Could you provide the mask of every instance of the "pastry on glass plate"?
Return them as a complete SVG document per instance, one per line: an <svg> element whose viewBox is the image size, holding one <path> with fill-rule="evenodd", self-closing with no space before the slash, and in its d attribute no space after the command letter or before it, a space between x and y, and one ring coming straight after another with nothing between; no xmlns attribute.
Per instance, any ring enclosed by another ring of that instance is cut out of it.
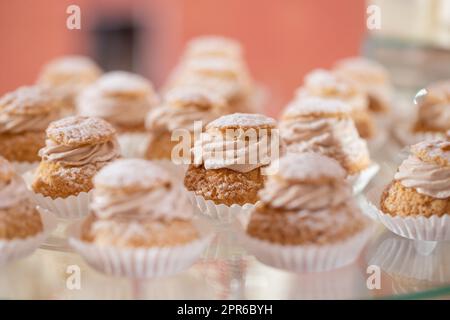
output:
<svg viewBox="0 0 450 320"><path fill-rule="evenodd" d="M205 235L193 219L193 207L190 203L186 191L172 179L170 173L157 164L141 159L120 159L104 167L94 178L95 188L91 204L91 214L80 224L76 225L70 240L71 245L95 267L109 274L143 278L176 273L188 267L196 261L210 240L210 235Z"/></svg>
<svg viewBox="0 0 450 320"><path fill-rule="evenodd" d="M128 157L142 157L147 143L147 135L145 131L145 118L147 114L153 107L157 105L159 99L150 82L146 79L136 74L122 71L112 71L105 74L92 84L82 91L77 100L77 111L79 115L93 117L98 117L107 121L114 126L118 133L118 137L123 156Z"/></svg>
<svg viewBox="0 0 450 320"><path fill-rule="evenodd" d="M229 220L242 211L246 211L256 203L258 191L263 187L265 179L265 167L270 164L271 160L279 156L280 146L276 120L263 115L234 113L230 115L223 116L211 122L206 126L205 131L195 143L193 150L194 158L194 163L189 166L184 181L184 185L190 193L194 201L205 215L221 220Z"/></svg>
<svg viewBox="0 0 450 320"><path fill-rule="evenodd" d="M26 186L23 180L15 171L12 165L5 159L0 156L0 265L29 254L35 250L46 237L53 224L51 220L51 216L45 213L41 216L34 203L28 198L28 194Z"/></svg>
<svg viewBox="0 0 450 320"><path fill-rule="evenodd" d="M428 140L414 145L410 149L410 154L400 165L392 180L380 194L379 190L372 190L367 196L373 213L387 228L401 236L418 240L437 241L450 240L450 142L446 140Z"/></svg>
<svg viewBox="0 0 450 320"><path fill-rule="evenodd" d="M354 261L358 256L371 233L370 221L361 212L353 196L351 185L345 181L346 173L337 161L319 154L306 152L301 154L287 154L280 159L277 173L269 177L264 187L258 194L260 201L256 207L252 210L243 240L244 247L264 263L276 267L298 272L323 271L341 267Z"/></svg>
<svg viewBox="0 0 450 320"><path fill-rule="evenodd" d="M61 104L48 89L38 86L25 86L17 89L4 95L0 98L0 155L12 162L19 173L22 173L36 166L39 160L38 152L45 144L45 130L49 123L59 118L61 114Z"/></svg>
<svg viewBox="0 0 450 320"><path fill-rule="evenodd" d="M366 142L359 136L349 112L349 106L341 100L306 96L294 100L285 109L280 120L280 131L281 137L289 152L295 153L310 152L316 152L337 160L346 171L349 179L352 183L356 193L363 189L380 167L371 161Z"/></svg>
<svg viewBox="0 0 450 320"><path fill-rule="evenodd" d="M116 136L116 132L112 125L99 118L72 116L51 123L46 131L47 137L45 146L38 152L42 160L33 175L31 184L32 194L34 198L40 206L47 209L64 218L75 218L87 214L87 207L93 184L93 177L105 165L119 157L120 151Z"/></svg>
<svg viewBox="0 0 450 320"><path fill-rule="evenodd" d="M323 69L317 69L306 75L304 81L304 85L297 90L296 95L300 98L306 96L316 96L326 98L338 99L343 101L350 107L350 114L354 122L360 136L365 139L370 139L377 135L375 124L369 109L368 110L369 101L368 96L362 87L359 86L357 82Z"/></svg>

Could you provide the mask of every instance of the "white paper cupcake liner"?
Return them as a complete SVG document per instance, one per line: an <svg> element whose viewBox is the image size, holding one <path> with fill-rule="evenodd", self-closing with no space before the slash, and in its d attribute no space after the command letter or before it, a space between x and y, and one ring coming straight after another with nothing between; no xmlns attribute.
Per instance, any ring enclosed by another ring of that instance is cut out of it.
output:
<svg viewBox="0 0 450 320"><path fill-rule="evenodd" d="M325 245L284 245L272 243L252 237L246 234L243 228L239 234L242 244L246 250L264 264L277 268L299 273L308 272L321 272L336 269L353 263L359 256L373 231L373 227L369 226L361 232L344 241L333 244Z"/></svg>
<svg viewBox="0 0 450 320"><path fill-rule="evenodd" d="M243 205L234 204L230 206L223 204L216 204L211 200L207 200L191 191L188 193L192 204L197 208L198 208L197 213L216 222L225 223L229 223L234 221L237 219L244 224L248 221L250 212L256 205L248 203Z"/></svg>
<svg viewBox="0 0 450 320"><path fill-rule="evenodd" d="M39 162L19 162L13 161L12 164L16 172L21 175L27 172L27 171L34 170L39 164Z"/></svg>
<svg viewBox="0 0 450 320"><path fill-rule="evenodd" d="M359 173L355 175L350 176L346 179L352 184L353 188L353 194L357 194L363 191L364 189L375 176L378 172L380 168L380 166L376 163L372 163L370 166L363 170Z"/></svg>
<svg viewBox="0 0 450 320"><path fill-rule="evenodd" d="M80 232L81 222L75 224L68 229L69 244L94 268L108 275L133 278L142 279L173 275L186 270L198 260L212 238L212 234L207 234L196 240L183 245L168 247L148 248L121 248L110 246L100 246L80 240Z"/></svg>
<svg viewBox="0 0 450 320"><path fill-rule="evenodd" d="M44 209L38 208L42 220L43 226L43 231L33 236L22 239L4 240L0 240L0 266L12 261L19 259L28 255L35 251L39 246L55 228L57 223L55 217L51 213Z"/></svg>
<svg viewBox="0 0 450 320"><path fill-rule="evenodd" d="M379 203L382 191L382 188L376 188L367 193L367 211L378 220L387 228L394 233L406 238L427 241L450 241L450 214L448 213L440 217L436 216L427 217L421 216L412 216L406 217L396 216L392 216L381 211Z"/></svg>
<svg viewBox="0 0 450 320"><path fill-rule="evenodd" d="M75 196L70 196L66 198L60 198L52 199L51 197L47 197L35 192L31 189L31 185L33 178L33 172L28 170L23 176L28 188L30 198L40 207L50 211L59 218L72 220L81 218L85 216L89 213L89 204L94 190L87 192L82 192Z"/></svg>
<svg viewBox="0 0 450 320"><path fill-rule="evenodd" d="M148 144L149 138L149 134L145 132L132 132L128 133L122 133L118 135L118 140L120 147L122 156L126 158L143 158Z"/></svg>

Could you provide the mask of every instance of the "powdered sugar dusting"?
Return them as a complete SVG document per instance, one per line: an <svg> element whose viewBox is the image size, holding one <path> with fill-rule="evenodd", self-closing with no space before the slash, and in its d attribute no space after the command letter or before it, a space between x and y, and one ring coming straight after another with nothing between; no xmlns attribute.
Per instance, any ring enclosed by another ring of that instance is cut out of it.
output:
<svg viewBox="0 0 450 320"><path fill-rule="evenodd" d="M341 179L345 179L346 173L345 171L336 160L316 153L306 152L307 153L295 154L287 154L280 159L278 164L271 164L277 167L279 164L279 171L278 175L288 180L315 180L323 178Z"/></svg>
<svg viewBox="0 0 450 320"><path fill-rule="evenodd" d="M181 106L190 105L194 105L205 108L224 108L226 104L225 100L219 95L200 86L190 85L185 85L183 86L178 86L172 89L167 92L164 98L165 103L169 105Z"/></svg>
<svg viewBox="0 0 450 320"><path fill-rule="evenodd" d="M98 69L97 65L90 59L86 57L73 55L74 56L66 56L58 58L52 61L47 65L47 69L51 69L58 72L65 73L75 73L80 72L89 71L93 69Z"/></svg>
<svg viewBox="0 0 450 320"><path fill-rule="evenodd" d="M129 72L121 71L114 71L106 73L100 78L98 80L95 85L101 90L107 93L113 94L114 93L121 93L125 92L130 93L143 93L145 94L154 92L153 87L149 81L143 77Z"/></svg>
<svg viewBox="0 0 450 320"><path fill-rule="evenodd" d="M258 127L262 126L275 127L277 123L274 119L261 114L234 113L234 114L225 115L209 123L206 128L218 128L237 127L235 126L242 127Z"/></svg>
<svg viewBox="0 0 450 320"><path fill-rule="evenodd" d="M446 140L442 140L438 139L439 140L427 140L416 144L411 147L411 151L414 153L419 153L424 152L429 155L430 158L435 159L444 159L449 166L450 164L450 141Z"/></svg>
<svg viewBox="0 0 450 320"><path fill-rule="evenodd" d="M315 96L305 96L294 100L287 106L284 112L284 116L297 116L317 114L330 114L334 115L339 114L348 114L350 111L350 106L341 100L337 99L317 97Z"/></svg>
<svg viewBox="0 0 450 320"><path fill-rule="evenodd" d="M22 86L15 90L4 95L0 100L0 110L5 111L11 114L15 114L19 115L24 114L43 114L48 113L57 108L56 101L50 90L45 87L39 86Z"/></svg>
<svg viewBox="0 0 450 320"><path fill-rule="evenodd" d="M112 188L116 188L139 187L144 189L170 182L170 175L161 167L149 161L141 159L119 159L104 167L94 178L94 184L97 186L104 186Z"/></svg>
<svg viewBox="0 0 450 320"><path fill-rule="evenodd" d="M207 54L215 54L219 53L224 54L228 56L240 56L242 51L239 43L235 40L219 36L203 36L192 39L188 44L187 49L188 55Z"/></svg>
<svg viewBox="0 0 450 320"><path fill-rule="evenodd" d="M99 143L112 138L115 134L115 130L112 125L102 119L93 117L71 116L51 123L47 129L46 132L49 138L60 144L67 145L76 145L94 143Z"/></svg>

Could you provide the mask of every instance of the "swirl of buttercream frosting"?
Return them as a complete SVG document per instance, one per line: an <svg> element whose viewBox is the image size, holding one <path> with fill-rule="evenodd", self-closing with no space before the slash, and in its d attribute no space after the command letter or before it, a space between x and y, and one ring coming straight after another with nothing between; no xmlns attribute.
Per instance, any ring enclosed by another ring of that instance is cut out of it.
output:
<svg viewBox="0 0 450 320"><path fill-rule="evenodd" d="M416 189L418 193L424 194L434 198L443 199L450 197L450 166L441 166L433 162L423 161L415 155L411 155L403 161L394 177L398 181L405 187Z"/></svg>
<svg viewBox="0 0 450 320"><path fill-rule="evenodd" d="M0 181L0 209L5 208L9 208L13 206L26 199L27 195L27 190L26 186L24 182L20 176L15 173L10 180L6 181Z"/></svg>
<svg viewBox="0 0 450 320"><path fill-rule="evenodd" d="M120 153L119 145L116 139L112 139L102 143L96 144L73 146L58 144L50 139L46 139L46 145L39 151L39 155L44 161L53 162L57 162L64 166L81 166L93 163L106 162L114 159L118 157Z"/></svg>

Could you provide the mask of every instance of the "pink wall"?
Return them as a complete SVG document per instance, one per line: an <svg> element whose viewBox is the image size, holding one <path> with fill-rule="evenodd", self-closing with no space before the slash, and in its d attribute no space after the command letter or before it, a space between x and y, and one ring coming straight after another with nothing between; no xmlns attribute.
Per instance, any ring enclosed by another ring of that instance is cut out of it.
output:
<svg viewBox="0 0 450 320"><path fill-rule="evenodd" d="M290 99L293 90L299 85L304 74L314 67L329 67L336 59L358 53L365 32L364 27L365 1L361 0L331 1L327 0L175 0L130 1L120 0L42 0L36 1L16 0L0 2L0 37L1 41L0 60L0 93L34 81L41 65L49 59L58 55L69 53L88 53L87 36L91 23L101 15L127 13L131 12L153 31L148 42L152 49L145 47L145 64L141 72L151 77L156 84L160 85L176 61L185 41L191 37L202 34L220 34L237 38L243 43L251 70L255 78L270 89L271 97L269 108L272 115ZM65 28L66 9L69 4L78 4L82 11L82 30L69 30Z"/></svg>

